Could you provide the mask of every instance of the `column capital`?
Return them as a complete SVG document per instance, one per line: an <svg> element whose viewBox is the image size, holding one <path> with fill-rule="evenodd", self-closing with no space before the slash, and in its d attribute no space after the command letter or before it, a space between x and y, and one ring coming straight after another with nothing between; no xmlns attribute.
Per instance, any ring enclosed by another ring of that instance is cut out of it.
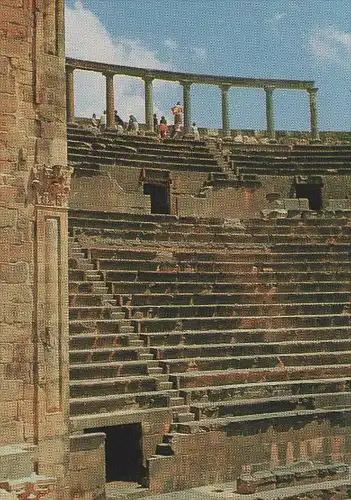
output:
<svg viewBox="0 0 351 500"><path fill-rule="evenodd" d="M151 74L146 74L148 75L145 75L141 78L145 81L144 82L148 83L152 83L155 78L155 76Z"/></svg>
<svg viewBox="0 0 351 500"><path fill-rule="evenodd" d="M222 92L228 92L229 90L232 86L231 84L227 83L221 83L223 84L219 84L219 88L220 88Z"/></svg>
<svg viewBox="0 0 351 500"><path fill-rule="evenodd" d="M193 83L192 81L186 80L182 80L178 82L181 83L179 84L186 88L190 88Z"/></svg>
<svg viewBox="0 0 351 500"><path fill-rule="evenodd" d="M73 73L75 69L75 67L68 64L66 64L66 73Z"/></svg>
<svg viewBox="0 0 351 500"><path fill-rule="evenodd" d="M266 85L263 87L265 92L267 92L265 93L272 92L277 88L273 85Z"/></svg>
<svg viewBox="0 0 351 500"><path fill-rule="evenodd" d="M116 73L115 73L112 71L106 71L101 74L107 78L110 77L110 78L112 77L113 78L114 77Z"/></svg>
<svg viewBox="0 0 351 500"><path fill-rule="evenodd" d="M319 88L315 87L314 88L310 88L306 89L309 94L316 94L318 92Z"/></svg>

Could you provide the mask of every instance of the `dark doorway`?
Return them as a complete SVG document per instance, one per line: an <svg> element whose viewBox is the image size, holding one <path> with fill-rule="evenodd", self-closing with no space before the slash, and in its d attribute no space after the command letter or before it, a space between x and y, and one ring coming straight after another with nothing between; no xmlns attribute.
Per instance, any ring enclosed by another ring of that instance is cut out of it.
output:
<svg viewBox="0 0 351 500"><path fill-rule="evenodd" d="M296 184L296 198L307 198L309 201L309 208L312 210L322 210L322 186L317 184Z"/></svg>
<svg viewBox="0 0 351 500"><path fill-rule="evenodd" d="M122 481L129 482L140 482L143 476L141 433L141 424L128 424L116 426L90 429L88 432L102 432L106 434L105 449L106 475L106 482Z"/></svg>
<svg viewBox="0 0 351 500"><path fill-rule="evenodd" d="M158 214L169 214L170 212L169 185L161 185L148 183L144 183L144 194L150 195L151 201L151 213Z"/></svg>

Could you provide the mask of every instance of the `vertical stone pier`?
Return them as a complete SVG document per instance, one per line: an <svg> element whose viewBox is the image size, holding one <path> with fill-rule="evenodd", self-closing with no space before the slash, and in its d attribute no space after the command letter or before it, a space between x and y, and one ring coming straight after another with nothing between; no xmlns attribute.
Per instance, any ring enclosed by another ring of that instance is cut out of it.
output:
<svg viewBox="0 0 351 500"><path fill-rule="evenodd" d="M230 87L230 85L221 85L220 90L221 88L221 93L222 115L222 126L223 136L225 137L229 137L230 135L230 126L229 107L229 103L228 94Z"/></svg>
<svg viewBox="0 0 351 500"><path fill-rule="evenodd" d="M4 313L1 317L0 332L0 483L8 480L10 470L11 480L20 481L29 477L34 489L39 474L46 485L42 497L60 500L69 500L68 355L67 259L67 200L69 189L69 173L67 169L66 114L65 88L70 89L67 105L69 121L74 119L73 69L65 74L64 41L64 0L6 1L0 2L0 17L4 28L0 45L1 77L0 95L2 132L0 142L0 163L3 176L0 186L0 284Z"/></svg>
<svg viewBox="0 0 351 500"><path fill-rule="evenodd" d="M145 120L146 128L148 132L154 132L153 115L153 77L149 76L145 76L147 77L144 77L145 89Z"/></svg>
<svg viewBox="0 0 351 500"><path fill-rule="evenodd" d="M107 129L115 129L115 113L114 115L115 108L114 85L114 73L105 73L106 81L106 125Z"/></svg>

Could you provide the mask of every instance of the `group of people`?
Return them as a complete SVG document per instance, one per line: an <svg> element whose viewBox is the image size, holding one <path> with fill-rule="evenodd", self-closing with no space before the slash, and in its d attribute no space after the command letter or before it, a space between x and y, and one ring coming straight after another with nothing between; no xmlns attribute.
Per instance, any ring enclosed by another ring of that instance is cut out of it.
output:
<svg viewBox="0 0 351 500"><path fill-rule="evenodd" d="M139 133L139 124L136 118L133 114L130 115L128 122L124 122L115 109L115 128L118 134L128 133L137 134ZM174 120L173 128L170 137L175 138L180 137L182 130L182 126L183 108L180 102L177 102L177 104L171 108ZM162 115L159 121L156 113L154 113L153 118L153 125L154 131L160 139L164 139L168 137L169 127L166 117ZM107 122L106 109L98 120L95 112L92 116L89 127L96 131L103 132L106 128ZM200 139L198 127L194 121L191 128L191 133L196 141Z"/></svg>

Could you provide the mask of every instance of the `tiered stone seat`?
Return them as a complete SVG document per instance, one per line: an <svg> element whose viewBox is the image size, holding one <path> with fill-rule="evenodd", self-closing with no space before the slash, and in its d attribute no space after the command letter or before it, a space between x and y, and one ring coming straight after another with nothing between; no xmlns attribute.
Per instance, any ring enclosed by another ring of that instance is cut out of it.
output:
<svg viewBox="0 0 351 500"><path fill-rule="evenodd" d="M94 270L82 269L79 260L71 260L72 293L71 306L71 402L73 415L91 415L95 413L122 413L135 410L149 411L153 408L178 408L170 432L157 448L154 460L173 455L169 436L180 436L251 425L266 428L273 422L310 422L314 419L338 419L350 412L350 314L351 270L349 260L349 217L325 214L315 218L265 220L258 218L229 228L219 219L176 218L172 216L111 214L73 210L70 214L70 231L86 260ZM99 297L86 278L93 271L105 286L105 298ZM92 320L95 324L92 331L88 325Z"/></svg>
<svg viewBox="0 0 351 500"><path fill-rule="evenodd" d="M168 170L209 172L220 172L221 170L216 161L210 153L208 147L204 141L194 141L174 140L170 139L159 142L154 137L128 135L130 134L117 135L112 132L96 135L90 131L71 127L68 131L68 155L70 163L75 167L75 175L91 175L98 173L101 166L112 165L119 165L127 167L150 168L159 168Z"/></svg>
<svg viewBox="0 0 351 500"><path fill-rule="evenodd" d="M350 174L351 166L351 147L347 145L340 146L310 145L297 145L290 148L286 146L235 144L229 142L228 145L231 150L230 158L241 173L246 174L269 175L294 175L298 174L307 175L321 175Z"/></svg>

